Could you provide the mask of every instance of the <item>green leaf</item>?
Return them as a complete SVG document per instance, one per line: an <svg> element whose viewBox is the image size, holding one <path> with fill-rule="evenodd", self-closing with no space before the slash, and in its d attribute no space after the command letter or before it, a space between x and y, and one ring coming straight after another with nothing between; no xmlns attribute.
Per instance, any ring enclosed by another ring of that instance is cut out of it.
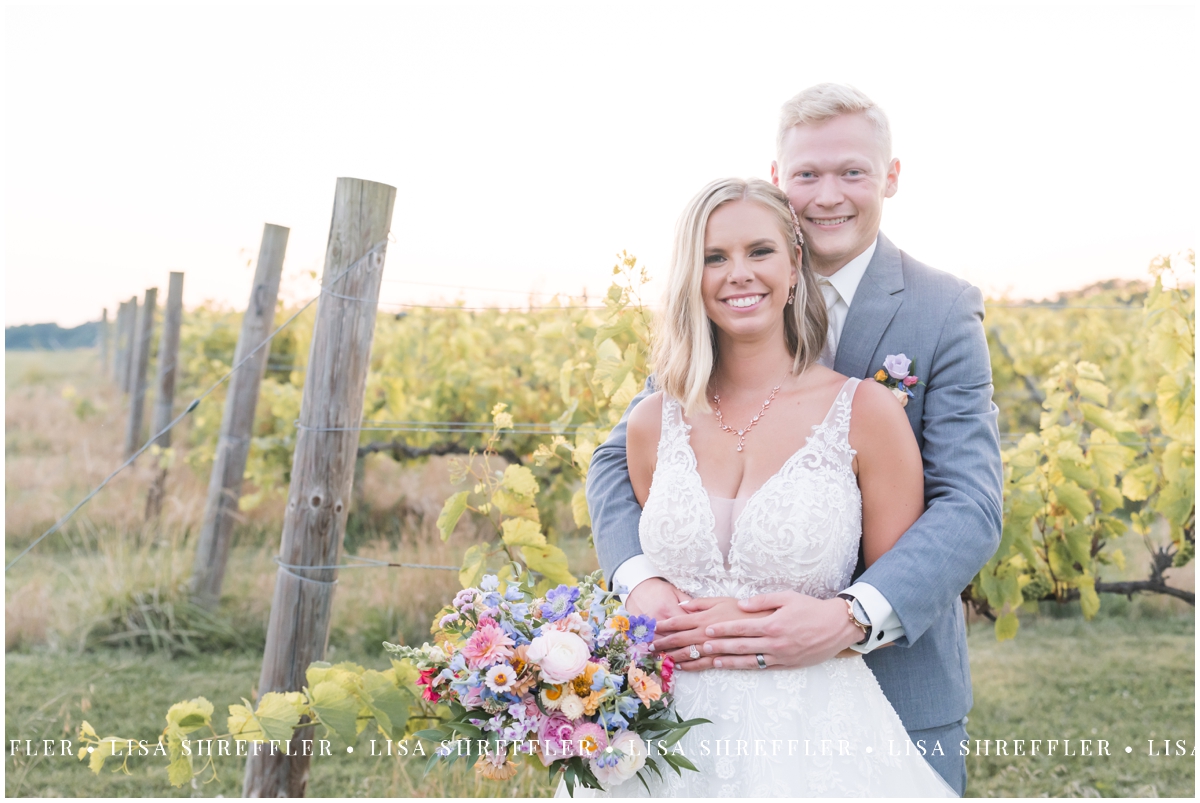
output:
<svg viewBox="0 0 1200 803"><path fill-rule="evenodd" d="M334 681L324 681L311 689L310 695L312 708L320 722L347 744L353 744L357 733L357 716L360 704L355 695L342 685Z"/></svg>
<svg viewBox="0 0 1200 803"><path fill-rule="evenodd" d="M413 698L407 690L399 688L386 673L368 669L364 674L361 695L363 702L368 706L384 734L395 741L403 738Z"/></svg>
<svg viewBox="0 0 1200 803"><path fill-rule="evenodd" d="M571 504L573 519L577 528L590 527L591 525L590 514L587 501L585 488L581 487L575 491L572 497Z"/></svg>
<svg viewBox="0 0 1200 803"><path fill-rule="evenodd" d="M541 547L547 545L547 541L538 524L526 519L507 519L502 524L502 541L509 546L522 546Z"/></svg>
<svg viewBox="0 0 1200 803"><path fill-rule="evenodd" d="M1053 493L1059 503L1078 521L1084 520L1093 510L1093 505L1087 494L1077 485L1073 482L1067 481L1053 489Z"/></svg>
<svg viewBox="0 0 1200 803"><path fill-rule="evenodd" d="M174 704L169 709L166 715L167 724L176 728L183 734L189 733L210 723L214 709L213 704L203 697L198 697L191 700Z"/></svg>
<svg viewBox="0 0 1200 803"><path fill-rule="evenodd" d="M1019 618L1013 613L1007 613L997 618L995 625L995 630L997 641L1003 641L1013 639L1017 634L1019 626Z"/></svg>
<svg viewBox="0 0 1200 803"><path fill-rule="evenodd" d="M532 501L536 496L539 490L539 485L531 470L524 466L514 464L507 467L503 475L502 482L503 487L515 496L526 501Z"/></svg>
<svg viewBox="0 0 1200 803"><path fill-rule="evenodd" d="M577 584L577 579L569 572L567 557L561 549L553 545L544 546L528 546L522 547L522 553L527 565L531 570L539 572L549 581L554 584L565 584L572 585Z"/></svg>
<svg viewBox="0 0 1200 803"><path fill-rule="evenodd" d="M1081 610L1086 619L1090 620L1095 616L1100 607L1100 601L1094 587L1094 578L1090 576L1084 576L1079 579L1077 587L1080 593L1080 600Z"/></svg>
<svg viewBox="0 0 1200 803"><path fill-rule="evenodd" d="M447 499L437 520L437 526L440 532L443 542L447 541L467 507L468 491L462 491L454 494Z"/></svg>
<svg viewBox="0 0 1200 803"><path fill-rule="evenodd" d="M476 587L482 579L486 567L487 545L478 544L469 548L464 555L462 566L458 577L463 588Z"/></svg>

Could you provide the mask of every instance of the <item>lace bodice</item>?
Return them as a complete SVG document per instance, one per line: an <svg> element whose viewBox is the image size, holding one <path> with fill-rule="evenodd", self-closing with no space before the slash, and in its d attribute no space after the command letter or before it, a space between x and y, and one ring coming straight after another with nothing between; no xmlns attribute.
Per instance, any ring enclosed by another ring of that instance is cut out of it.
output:
<svg viewBox="0 0 1200 803"><path fill-rule="evenodd" d="M825 419L814 428L806 443L749 499L735 522L728 555L728 568L714 532L715 521L708 495L702 484L679 401L663 395L661 434L652 484L640 522L640 536L643 552L670 583L691 596L729 596L742 597L790 589L817 598L830 598L848 586L856 562L861 533L861 497L851 465L854 453L848 441L853 393L860 380L851 378L843 385Z"/></svg>

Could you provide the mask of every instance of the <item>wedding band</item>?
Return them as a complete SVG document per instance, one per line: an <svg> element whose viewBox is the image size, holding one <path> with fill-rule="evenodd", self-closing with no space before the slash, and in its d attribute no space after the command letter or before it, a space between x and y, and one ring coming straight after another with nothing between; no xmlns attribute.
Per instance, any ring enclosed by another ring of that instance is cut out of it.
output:
<svg viewBox="0 0 1200 803"><path fill-rule="evenodd" d="M694 660L700 658L700 653L696 645L691 645L688 654L690 658Z"/></svg>
<svg viewBox="0 0 1200 803"><path fill-rule="evenodd" d="M761 654L756 654L757 665L761 669L766 669L767 667L764 656Z"/></svg>

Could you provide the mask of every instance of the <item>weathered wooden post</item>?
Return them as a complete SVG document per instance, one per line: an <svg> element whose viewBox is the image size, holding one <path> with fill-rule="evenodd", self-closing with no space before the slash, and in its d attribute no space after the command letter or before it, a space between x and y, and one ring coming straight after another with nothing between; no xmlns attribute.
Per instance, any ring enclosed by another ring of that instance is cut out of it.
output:
<svg viewBox="0 0 1200 803"><path fill-rule="evenodd" d="M130 411L128 420L125 444L125 453L128 458L141 446L141 436L146 390L146 378L155 316L157 288L150 288L145 291L144 301L137 322L136 335L133 340L130 360L132 381Z"/></svg>
<svg viewBox="0 0 1200 803"><path fill-rule="evenodd" d="M172 417L182 313L182 298L184 273L171 271L163 326L158 353L155 401L150 430L151 437L161 431L171 423ZM157 517L160 511L165 487L167 469L160 464L147 498L146 516L148 520ZM169 431L161 433L154 443L163 449L170 446L171 439Z"/></svg>
<svg viewBox="0 0 1200 803"><path fill-rule="evenodd" d="M115 373L114 380L122 392L127 394L129 390L129 368L137 309L137 300L136 296L120 304L120 309L122 313L117 332L117 350L118 358L115 363Z"/></svg>
<svg viewBox="0 0 1200 803"><path fill-rule="evenodd" d="M102 316L99 327L98 339L101 367L101 376L105 378L108 374L108 359L109 331L108 310L106 306L102 311Z"/></svg>
<svg viewBox="0 0 1200 803"><path fill-rule="evenodd" d="M332 566L338 562L347 519L379 289L396 190L391 186L349 178L338 178L320 298L307 369L280 551L276 580L258 692L301 690L308 665L325 657L336 569L286 568L290 566ZM302 749L301 739L312 738L312 728L299 728L286 751L256 751L248 759L242 795L250 797L301 797L306 789L310 761Z"/></svg>
<svg viewBox="0 0 1200 803"><path fill-rule="evenodd" d="M269 354L269 346L258 348L272 331L282 268L289 232L288 228L271 224L265 224L251 292L234 357L234 366L250 355L231 377L228 387L219 437L212 467L204 517L197 543L190 589L198 604L213 608L219 601L243 480L259 391Z"/></svg>

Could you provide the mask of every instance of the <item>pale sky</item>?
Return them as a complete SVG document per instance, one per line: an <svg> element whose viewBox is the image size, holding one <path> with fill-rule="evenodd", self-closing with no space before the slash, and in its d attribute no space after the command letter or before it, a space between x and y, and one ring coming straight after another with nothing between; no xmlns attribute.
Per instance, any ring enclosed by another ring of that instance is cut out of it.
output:
<svg viewBox="0 0 1200 803"><path fill-rule="evenodd" d="M768 177L779 106L802 88L826 80L853 84L875 99L889 114L901 170L899 193L884 206L883 231L907 253L996 293L1035 298L1109 277L1141 277L1151 257L1197 245L1196 9L1192 4L758 3L733 3L424 3L376 5L7 5L4 30L4 237L6 325L50 321L74 326L152 285L165 292L169 270L186 272L185 301L244 307L264 221L291 227L283 293L305 299L322 264L336 176L354 176L398 187L383 298L418 303L461 297L471 304L518 302L530 291L598 294L606 288L617 251L629 250L657 276L665 276L673 226L686 201L707 181L729 175Z"/></svg>

